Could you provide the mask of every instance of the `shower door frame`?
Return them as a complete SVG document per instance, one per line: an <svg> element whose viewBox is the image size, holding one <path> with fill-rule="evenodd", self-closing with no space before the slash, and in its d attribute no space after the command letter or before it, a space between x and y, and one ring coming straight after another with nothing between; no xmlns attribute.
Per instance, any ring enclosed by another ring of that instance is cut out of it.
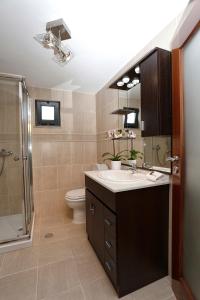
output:
<svg viewBox="0 0 200 300"><path fill-rule="evenodd" d="M19 99L21 115L20 123L21 131L21 147L22 145L21 153L23 165L23 176L24 198L24 203L25 225L26 231L25 235L21 238L27 237L27 235L30 236L32 227L33 217L33 195L32 188L33 184L32 173L32 154L31 131L31 105L29 97L24 78L22 77L21 81L19 81ZM26 101L24 98L26 95Z"/></svg>
<svg viewBox="0 0 200 300"><path fill-rule="evenodd" d="M179 161L172 163L179 168L178 174L173 174L172 181L172 287L177 299L186 300L195 300L195 298L189 284L184 276L183 268L184 234L184 218L185 174L185 145L184 100L184 89L183 76L184 72L183 53L184 47L190 39L192 39L197 30L200 30L200 20L179 47L172 50L172 74L173 106L173 131L172 140L173 150L172 154L179 157Z"/></svg>
<svg viewBox="0 0 200 300"><path fill-rule="evenodd" d="M20 146L20 157L22 161L23 175L22 174L23 182L23 199L22 201L23 205L23 209L22 213L24 214L24 225L23 229L24 231L22 236L11 239L3 240L5 241L0 241L0 245L7 243L23 240L30 238L32 229L34 209L33 198L33 193L32 164L32 154L31 131L31 105L30 100L26 86L25 82L25 78L23 76L3 73L0 73L0 78L9 80L9 79L18 81L18 89L19 109L20 113L19 114L20 138L19 140ZM26 142L27 147L24 146ZM23 98L26 96L26 99Z"/></svg>

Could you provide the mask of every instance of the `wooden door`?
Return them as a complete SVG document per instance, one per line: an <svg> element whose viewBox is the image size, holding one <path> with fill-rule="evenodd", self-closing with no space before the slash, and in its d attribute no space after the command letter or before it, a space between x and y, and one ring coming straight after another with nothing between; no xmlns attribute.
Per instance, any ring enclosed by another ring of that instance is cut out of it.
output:
<svg viewBox="0 0 200 300"><path fill-rule="evenodd" d="M199 182L200 170L200 136L199 132L200 124L200 79L200 24L199 22L193 31L180 48L172 50L172 78L173 102L172 106L173 116L173 147L172 152L174 157L173 168L173 178L172 191L173 195L172 204L173 208L172 223L172 279L173 289L178 300L186 300L200 299L200 186Z"/></svg>

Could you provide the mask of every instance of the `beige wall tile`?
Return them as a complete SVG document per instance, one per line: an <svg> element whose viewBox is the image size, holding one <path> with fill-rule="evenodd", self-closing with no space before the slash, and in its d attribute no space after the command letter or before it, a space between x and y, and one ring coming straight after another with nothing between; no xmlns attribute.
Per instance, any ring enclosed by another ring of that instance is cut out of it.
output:
<svg viewBox="0 0 200 300"><path fill-rule="evenodd" d="M57 219L57 216L63 216L67 213L71 214L71 210L68 209L64 201L65 192L71 189L80 187L84 185L84 178L83 171L90 168L95 164L97 159L96 149L96 99L94 95L74 92L69 92L61 90L53 90L30 87L29 92L32 99L32 110L33 154L33 182L36 206L36 211L39 217L48 223L48 217ZM59 100L61 103L61 127L54 128L50 127L35 127L34 104L34 99Z"/></svg>
<svg viewBox="0 0 200 300"><path fill-rule="evenodd" d="M33 185L34 191L42 191L44 189L43 186L42 170L42 167L36 167L34 168L33 169Z"/></svg>
<svg viewBox="0 0 200 300"><path fill-rule="evenodd" d="M82 164L73 164L75 165L71 165L72 170L71 171L72 176L71 179L71 184L72 188L78 188L83 186L84 184L84 175L82 171Z"/></svg>
<svg viewBox="0 0 200 300"><path fill-rule="evenodd" d="M57 167L47 166L49 167L42 167L41 170L43 186L43 190L50 190L57 189L58 185Z"/></svg>
<svg viewBox="0 0 200 300"><path fill-rule="evenodd" d="M68 164L68 165L59 166L58 169L58 187L61 189L65 188L68 189L72 186L72 170L71 165Z"/></svg>
<svg viewBox="0 0 200 300"><path fill-rule="evenodd" d="M68 164L72 163L72 159L73 153L72 143L70 142L61 142L57 143L57 161L58 165Z"/></svg>
<svg viewBox="0 0 200 300"><path fill-rule="evenodd" d="M59 154L58 147L58 143L54 142L44 142L46 143L42 143L41 146L42 164L44 166L52 166L57 165L57 158Z"/></svg>
<svg viewBox="0 0 200 300"><path fill-rule="evenodd" d="M84 163L84 143L82 142L72 142L72 164L80 164Z"/></svg>
<svg viewBox="0 0 200 300"><path fill-rule="evenodd" d="M37 198L36 203L37 203L36 207L36 211L40 218L43 218L57 216L59 219L61 215L62 216L64 216L66 214L67 206L65 203L63 193L59 190L47 190L43 191L40 191L42 192L36 194L37 196Z"/></svg>

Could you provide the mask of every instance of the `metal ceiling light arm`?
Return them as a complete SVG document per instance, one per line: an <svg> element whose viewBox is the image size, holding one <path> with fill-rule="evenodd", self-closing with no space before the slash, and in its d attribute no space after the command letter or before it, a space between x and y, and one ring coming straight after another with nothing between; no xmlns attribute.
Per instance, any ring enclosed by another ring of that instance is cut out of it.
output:
<svg viewBox="0 0 200 300"><path fill-rule="evenodd" d="M71 34L69 30L63 20L64 19L60 19L46 23L46 33L36 35L34 38L37 41L45 48L48 49L53 49L54 53L54 55L53 59L56 63L64 65L65 64L70 60L72 56L72 52L68 49L65 49L62 45L62 40L70 39L71 38Z"/></svg>

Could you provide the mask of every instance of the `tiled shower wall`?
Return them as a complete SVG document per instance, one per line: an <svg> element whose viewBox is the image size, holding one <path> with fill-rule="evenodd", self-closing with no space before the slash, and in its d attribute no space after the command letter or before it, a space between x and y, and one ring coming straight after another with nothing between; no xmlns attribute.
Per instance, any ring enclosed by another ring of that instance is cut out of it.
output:
<svg viewBox="0 0 200 300"><path fill-rule="evenodd" d="M29 91L32 102L32 133L33 155L33 170L34 198L36 209L36 216L43 219L53 218L56 216L61 219L65 217L65 214L70 212L64 201L65 193L70 189L82 187L84 184L84 176L83 171L92 169L97 161L96 152L97 154L96 141L96 105L95 96L76 92L71 92L60 90L43 89L30 87ZM34 107L35 99L54 100L59 100L61 103L61 127L36 127L35 122Z"/></svg>
<svg viewBox="0 0 200 300"><path fill-rule="evenodd" d="M19 102L18 93L19 91L18 82L1 79L0 82L0 150L5 149L13 152L13 155L6 157L5 162L4 169L0 178L0 217L3 216L22 213L23 207L23 184L22 180L23 173L21 161L14 161L13 158L16 154L17 157L20 153L19 111ZM3 160L0 156L0 170L2 166Z"/></svg>

